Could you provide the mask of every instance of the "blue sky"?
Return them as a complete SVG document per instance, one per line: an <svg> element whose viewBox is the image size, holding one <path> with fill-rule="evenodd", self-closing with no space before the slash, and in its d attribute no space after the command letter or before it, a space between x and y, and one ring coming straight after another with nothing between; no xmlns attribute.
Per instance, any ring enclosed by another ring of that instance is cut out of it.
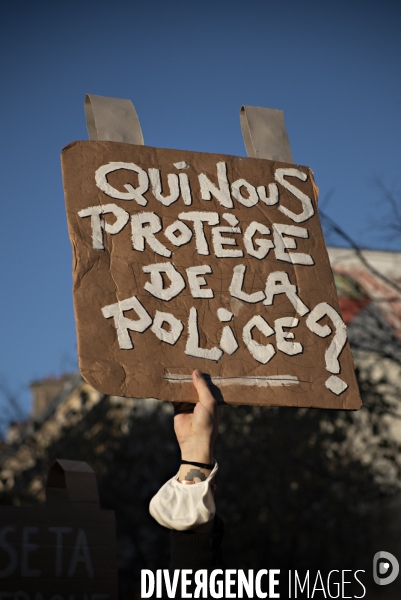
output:
<svg viewBox="0 0 401 600"><path fill-rule="evenodd" d="M312 167L320 190L326 212L365 248L400 249L398 241L387 241L377 229L387 211L381 194L372 182L376 175L392 190L401 189L401 130L400 27L401 5L395 1L336 2L204 1L136 1L32 2L15 0L2 7L0 44L2 56L0 110L1 145L2 265L3 274L1 304L2 316L0 383L19 394L25 411L29 406L29 381L76 369L75 333L71 287L71 250L67 233L59 157L62 147L74 140L87 139L83 105L86 92L132 99L140 118L146 145L245 155L239 122L239 107L244 104L283 109L295 162Z"/></svg>

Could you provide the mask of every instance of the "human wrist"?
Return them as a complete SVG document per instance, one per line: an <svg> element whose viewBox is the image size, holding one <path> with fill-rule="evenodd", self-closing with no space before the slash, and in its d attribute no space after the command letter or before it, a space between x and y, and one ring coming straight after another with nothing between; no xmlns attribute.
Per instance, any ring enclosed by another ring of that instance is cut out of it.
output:
<svg viewBox="0 0 401 600"><path fill-rule="evenodd" d="M214 458L213 447L206 445L202 446L198 444L182 444L180 450L181 448L181 459L188 461L194 461L198 463L210 464L214 464Z"/></svg>

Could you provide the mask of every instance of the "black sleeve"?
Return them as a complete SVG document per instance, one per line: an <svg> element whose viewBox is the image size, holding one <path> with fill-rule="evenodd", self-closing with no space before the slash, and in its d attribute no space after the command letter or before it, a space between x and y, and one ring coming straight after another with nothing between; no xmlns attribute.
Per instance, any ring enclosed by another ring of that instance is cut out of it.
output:
<svg viewBox="0 0 401 600"><path fill-rule="evenodd" d="M222 552L222 542L224 534L224 522L216 515L214 519L214 527L212 532L205 534L194 532L190 530L182 532L176 531L171 531L171 559L170 570L179 569L190 569L195 570L209 568L223 567Z"/></svg>

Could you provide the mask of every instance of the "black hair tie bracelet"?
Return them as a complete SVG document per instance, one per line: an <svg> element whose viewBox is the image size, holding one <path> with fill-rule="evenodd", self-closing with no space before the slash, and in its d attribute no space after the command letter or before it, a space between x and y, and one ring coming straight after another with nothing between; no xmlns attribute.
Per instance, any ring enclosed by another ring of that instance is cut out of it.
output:
<svg viewBox="0 0 401 600"><path fill-rule="evenodd" d="M213 469L215 465L213 464L200 463L198 462L193 461L189 461L182 459L181 462L181 464L188 465L196 466L196 467L210 470L214 470Z"/></svg>

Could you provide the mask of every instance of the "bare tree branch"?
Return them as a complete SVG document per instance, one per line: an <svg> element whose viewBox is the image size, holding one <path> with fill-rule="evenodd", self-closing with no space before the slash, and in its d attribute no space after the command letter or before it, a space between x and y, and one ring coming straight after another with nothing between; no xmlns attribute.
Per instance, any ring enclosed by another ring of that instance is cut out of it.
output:
<svg viewBox="0 0 401 600"><path fill-rule="evenodd" d="M374 176L372 180L374 185L381 193L382 197L385 201L390 209L391 210L382 224L375 222L375 226L387 232L392 232L391 239L401 239L401 192L394 192L387 188L379 176Z"/></svg>
<svg viewBox="0 0 401 600"><path fill-rule="evenodd" d="M3 381L0 381L0 393L5 401L6 405L7 406L12 409L12 417L17 420L25 420L25 413L22 407L19 399L17 394L11 390L7 384Z"/></svg>
<svg viewBox="0 0 401 600"><path fill-rule="evenodd" d="M324 196L322 200L323 201L319 201L319 210L327 207L333 196L335 192L335 188L331 188Z"/></svg>
<svg viewBox="0 0 401 600"><path fill-rule="evenodd" d="M360 246L330 217L325 213L320 210L320 215L323 221L328 227L347 242L353 249L360 260L369 271L378 278L380 279L393 289L400 293L401 293L401 286L381 273L371 265L364 255Z"/></svg>

